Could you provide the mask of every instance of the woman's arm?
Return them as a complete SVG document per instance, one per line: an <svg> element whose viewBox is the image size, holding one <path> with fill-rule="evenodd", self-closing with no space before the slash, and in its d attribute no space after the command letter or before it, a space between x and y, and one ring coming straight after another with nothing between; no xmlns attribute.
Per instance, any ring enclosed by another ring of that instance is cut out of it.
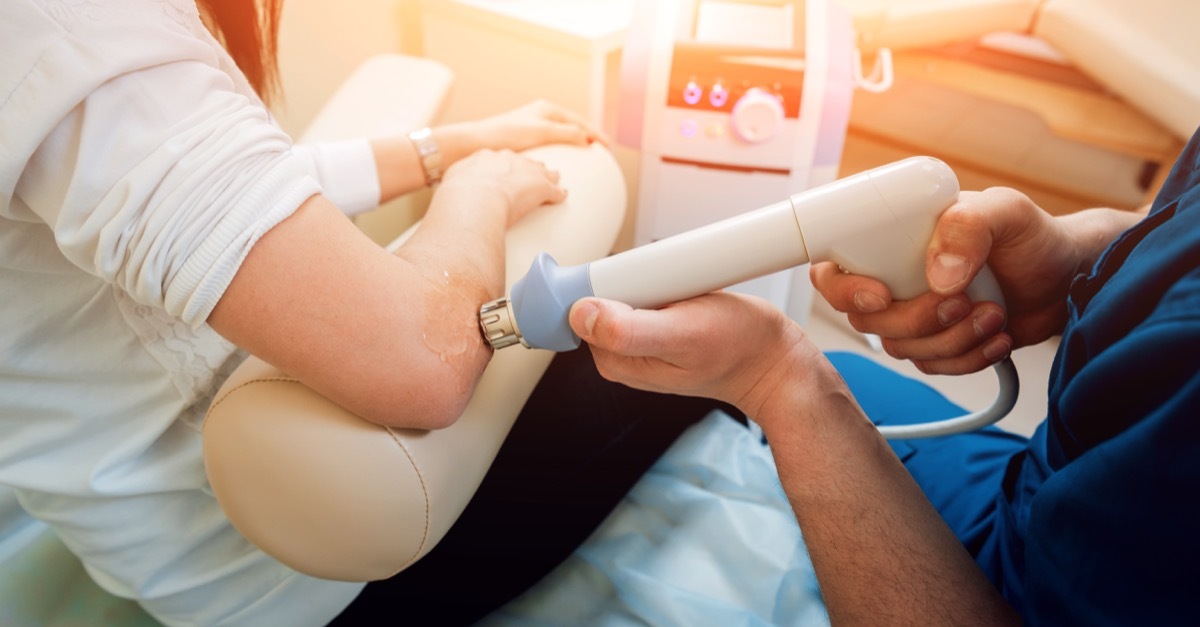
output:
<svg viewBox="0 0 1200 627"><path fill-rule="evenodd" d="M483 151L452 166L431 202L430 210L415 235L393 255L376 246L322 196L311 197L294 214L266 233L251 250L208 319L211 326L229 340L282 369L339 404L369 420L392 426L434 428L449 425L459 416L491 354L477 327L478 305L501 294L504 275L503 237L507 226L535 207L564 199L555 173L515 153Z"/></svg>
<svg viewBox="0 0 1200 627"><path fill-rule="evenodd" d="M447 168L460 160L481 149L522 151L535 146L552 143L585 145L593 141L607 141L580 116L560 106L546 101L538 100L508 112L480 120L439 126L432 129L433 140L441 153L443 166ZM426 184L418 156L406 135L380 137L371 140L380 184L380 203L421 188Z"/></svg>
<svg viewBox="0 0 1200 627"><path fill-rule="evenodd" d="M325 196L347 215L353 216L376 208L381 204L425 186L426 178L416 150L406 134L293 146L292 152L321 185ZM473 153L483 149L520 151L547 143L587 144L593 141L606 141L579 116L559 106L543 101L536 101L506 113L476 121L444 125L432 129L432 138L441 156L443 170Z"/></svg>

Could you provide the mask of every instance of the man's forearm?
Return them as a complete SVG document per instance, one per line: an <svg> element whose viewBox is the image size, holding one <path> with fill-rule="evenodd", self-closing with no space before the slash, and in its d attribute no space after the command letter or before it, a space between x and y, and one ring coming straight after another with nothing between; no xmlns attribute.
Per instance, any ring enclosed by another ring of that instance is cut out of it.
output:
<svg viewBox="0 0 1200 627"><path fill-rule="evenodd" d="M857 404L834 370L826 363L817 369L811 369L759 419L770 443L782 481L803 532L831 618L835 624L1017 624L1016 614L988 581Z"/></svg>

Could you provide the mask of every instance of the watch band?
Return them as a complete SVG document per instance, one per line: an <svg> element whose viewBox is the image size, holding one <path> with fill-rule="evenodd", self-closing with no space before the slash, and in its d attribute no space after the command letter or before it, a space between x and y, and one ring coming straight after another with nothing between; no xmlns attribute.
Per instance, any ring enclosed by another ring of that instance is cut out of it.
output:
<svg viewBox="0 0 1200 627"><path fill-rule="evenodd" d="M432 136L431 128L426 127L408 133L408 137L417 151L423 171L426 184L431 187L437 185L442 177L442 155Z"/></svg>

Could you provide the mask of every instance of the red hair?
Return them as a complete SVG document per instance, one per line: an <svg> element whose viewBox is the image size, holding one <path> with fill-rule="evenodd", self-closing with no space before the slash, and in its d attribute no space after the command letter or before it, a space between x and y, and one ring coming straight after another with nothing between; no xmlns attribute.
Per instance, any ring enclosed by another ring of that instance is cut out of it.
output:
<svg viewBox="0 0 1200 627"><path fill-rule="evenodd" d="M269 103L279 90L279 73L277 59L279 18L283 0L196 0L207 26L230 54L252 87L264 102Z"/></svg>

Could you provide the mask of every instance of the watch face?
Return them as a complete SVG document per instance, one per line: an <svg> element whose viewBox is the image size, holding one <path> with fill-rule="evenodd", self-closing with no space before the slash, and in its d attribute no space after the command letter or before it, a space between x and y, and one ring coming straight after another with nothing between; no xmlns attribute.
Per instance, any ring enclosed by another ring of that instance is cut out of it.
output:
<svg viewBox="0 0 1200 627"><path fill-rule="evenodd" d="M410 133L408 137L416 149L423 169L427 185L432 186L441 180L441 155L436 144L433 139L431 129L427 127Z"/></svg>

